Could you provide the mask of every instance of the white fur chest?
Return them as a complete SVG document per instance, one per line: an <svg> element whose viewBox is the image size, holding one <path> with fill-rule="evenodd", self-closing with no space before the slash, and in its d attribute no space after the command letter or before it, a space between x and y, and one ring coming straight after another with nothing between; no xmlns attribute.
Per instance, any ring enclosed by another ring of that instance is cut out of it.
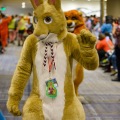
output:
<svg viewBox="0 0 120 120"><path fill-rule="evenodd" d="M39 82L40 99L42 99L43 103L43 111L45 119L46 120L61 120L63 115L65 101L64 86L65 76L67 64L66 55L64 49L63 43L57 43L54 45L55 49L54 48L55 57L54 59L56 67L56 70L53 70L49 75L48 63L47 61L46 67L43 66L44 56L45 45L41 42L38 43L38 48L35 60L36 66L37 75ZM48 78L56 78L58 84L57 91L58 92L57 97L53 99L48 97L46 94L46 81L50 79ZM48 56L50 56L49 48L50 49L48 46Z"/></svg>

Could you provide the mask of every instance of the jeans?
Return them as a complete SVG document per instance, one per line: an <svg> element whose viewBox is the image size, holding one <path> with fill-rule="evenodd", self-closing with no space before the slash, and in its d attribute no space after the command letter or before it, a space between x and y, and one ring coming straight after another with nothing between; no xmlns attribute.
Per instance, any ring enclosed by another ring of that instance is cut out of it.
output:
<svg viewBox="0 0 120 120"><path fill-rule="evenodd" d="M118 80L120 80L120 47L116 46L115 49L116 59L118 72Z"/></svg>
<svg viewBox="0 0 120 120"><path fill-rule="evenodd" d="M109 55L108 60L111 61L112 65L114 70L118 70L117 69L116 57L115 52L110 56Z"/></svg>

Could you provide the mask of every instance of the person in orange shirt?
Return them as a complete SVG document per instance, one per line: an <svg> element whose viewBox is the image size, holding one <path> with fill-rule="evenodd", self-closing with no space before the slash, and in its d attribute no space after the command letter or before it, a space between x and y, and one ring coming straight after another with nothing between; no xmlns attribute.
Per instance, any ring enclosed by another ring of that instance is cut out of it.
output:
<svg viewBox="0 0 120 120"><path fill-rule="evenodd" d="M11 17L11 16L8 17L1 13L0 14L0 38L2 46L2 51L4 54L5 50L5 46L7 46L8 30L8 25L12 18Z"/></svg>
<svg viewBox="0 0 120 120"><path fill-rule="evenodd" d="M99 58L100 63L101 63L103 59L108 58L110 56L114 53L114 44L113 43L108 36L107 36L102 33L100 33L99 36L99 40L96 45L96 48L98 52ZM111 64L110 64L108 65L107 66L107 67L105 71L105 72L109 72L112 70L110 68Z"/></svg>
<svg viewBox="0 0 120 120"><path fill-rule="evenodd" d="M104 50L106 53L109 52L111 50L110 46L114 46L111 40L103 34L101 34L99 35L99 41L97 42L96 47L97 50L101 50L101 49ZM108 44L110 44L108 45ZM109 46L109 45L111 45Z"/></svg>
<svg viewBox="0 0 120 120"><path fill-rule="evenodd" d="M99 34L99 39L96 45L96 48L98 52L100 62L103 58L104 58L106 53L109 54L111 54L109 53L113 51L111 49L110 46L113 47L114 47L114 45L111 40L102 33Z"/></svg>

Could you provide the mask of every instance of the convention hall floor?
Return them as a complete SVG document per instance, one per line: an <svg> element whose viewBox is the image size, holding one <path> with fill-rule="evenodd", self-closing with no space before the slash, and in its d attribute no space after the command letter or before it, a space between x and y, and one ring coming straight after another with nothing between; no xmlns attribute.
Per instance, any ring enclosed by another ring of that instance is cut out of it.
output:
<svg viewBox="0 0 120 120"><path fill-rule="evenodd" d="M86 104L83 104L85 110L86 116L86 120L120 120L120 82L113 82L111 81L112 77L111 78L110 73L104 73L102 69L100 68L96 69L98 70L93 71L89 71L85 70L85 75L83 83L82 83L79 88L79 92L83 97L84 95L85 103ZM7 95L10 84L10 81L14 70L16 65L19 58L20 52L22 47L17 47L16 45L12 45L10 44L6 49L6 53L1 55L0 56L0 107L7 120L21 120L21 117L14 117L9 113L8 112L6 108L6 103L8 95ZM25 100L28 96L31 88L30 82L29 82L25 90L25 92L20 105L22 109L22 105L23 105Z"/></svg>

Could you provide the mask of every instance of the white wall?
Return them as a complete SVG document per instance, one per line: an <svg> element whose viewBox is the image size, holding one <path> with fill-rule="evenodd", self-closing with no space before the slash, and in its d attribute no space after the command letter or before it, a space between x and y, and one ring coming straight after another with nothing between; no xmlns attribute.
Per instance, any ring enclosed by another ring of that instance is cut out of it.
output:
<svg viewBox="0 0 120 120"><path fill-rule="evenodd" d="M75 1L69 0L64 0L64 1L62 0L62 8L65 12L66 11L73 9L78 9L78 8L83 11L86 15L92 15L97 14L95 15L100 16L100 2L98 0L96 1L90 1L90 2L86 0L73 0ZM7 7L7 11L6 9L5 13L10 14L28 14L26 13L31 12L32 14L32 10L33 10L31 5L29 5L30 8L23 9L19 7L19 8L16 7L18 6L11 3L11 6L9 2L9 6L5 6ZM106 12L105 10L105 14L106 16ZM5 0L4 0L4 4L5 2ZM17 3L17 0L16 1Z"/></svg>
<svg viewBox="0 0 120 120"><path fill-rule="evenodd" d="M7 10L3 12L9 15L21 14L25 14L25 15L29 13L29 12L32 13L33 11L33 9L31 8L25 8L27 9L23 8L25 9L21 8L17 8L11 7L7 7Z"/></svg>
<svg viewBox="0 0 120 120"><path fill-rule="evenodd" d="M62 7L64 11L67 11L73 9L78 9L78 8L84 12L85 13L87 14L85 15L92 15L97 14L95 15L100 16L100 2L98 1L89 1L85 0L87 1L83 0L85 1L81 0L83 1L79 1L73 0L75 1L62 1ZM105 5L105 15L106 13L106 3Z"/></svg>
<svg viewBox="0 0 120 120"><path fill-rule="evenodd" d="M85 8L87 8L91 10L99 10L100 9L100 5L99 2L94 2L90 1L92 2L87 1L83 0L85 1L62 1L62 6L64 10L66 10L75 9L80 7Z"/></svg>

